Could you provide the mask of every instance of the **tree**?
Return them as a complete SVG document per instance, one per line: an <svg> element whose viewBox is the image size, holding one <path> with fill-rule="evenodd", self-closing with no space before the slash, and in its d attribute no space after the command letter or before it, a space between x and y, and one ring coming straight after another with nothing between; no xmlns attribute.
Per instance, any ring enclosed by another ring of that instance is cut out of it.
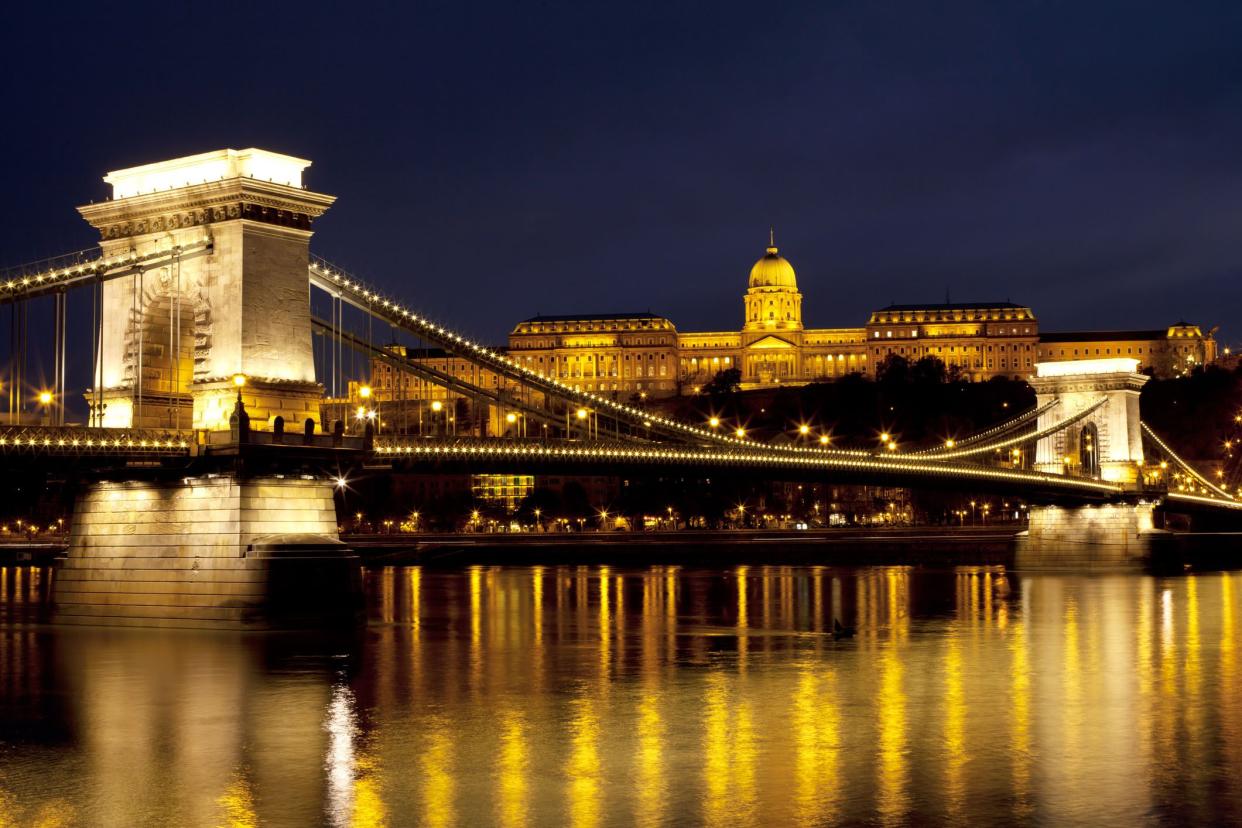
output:
<svg viewBox="0 0 1242 828"><path fill-rule="evenodd" d="M537 509L541 518L550 518L558 515L561 510L561 498L555 491L542 487L534 489L524 497L518 507L518 514L526 520L534 518Z"/></svg>
<svg viewBox="0 0 1242 828"><path fill-rule="evenodd" d="M947 381L948 373L945 365L939 357L929 355L921 358L914 363L911 370L911 377L916 384L928 385L933 384L943 384Z"/></svg>
<svg viewBox="0 0 1242 828"><path fill-rule="evenodd" d="M738 390L741 382L741 372L737 367L720 370L703 388L704 393L713 396L721 396L734 393Z"/></svg>
<svg viewBox="0 0 1242 828"><path fill-rule="evenodd" d="M910 365L908 360L901 355L888 353L876 368L877 381L887 384L904 384L910 381Z"/></svg>

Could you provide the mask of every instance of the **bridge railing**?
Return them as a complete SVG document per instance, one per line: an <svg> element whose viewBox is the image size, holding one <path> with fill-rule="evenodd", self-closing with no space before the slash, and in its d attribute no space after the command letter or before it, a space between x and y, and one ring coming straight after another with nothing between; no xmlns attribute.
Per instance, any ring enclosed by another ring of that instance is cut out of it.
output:
<svg viewBox="0 0 1242 828"><path fill-rule="evenodd" d="M193 453L195 440L192 432L167 430L92 428L49 426L18 426L0 428L0 452L8 454L24 453L37 454L112 454L181 456Z"/></svg>

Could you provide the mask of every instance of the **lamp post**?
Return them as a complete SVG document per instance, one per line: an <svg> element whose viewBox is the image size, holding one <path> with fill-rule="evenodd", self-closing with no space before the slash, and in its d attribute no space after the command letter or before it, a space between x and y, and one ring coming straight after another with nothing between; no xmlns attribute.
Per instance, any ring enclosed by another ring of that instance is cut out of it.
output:
<svg viewBox="0 0 1242 828"><path fill-rule="evenodd" d="M245 409L242 397L242 390L248 380L244 374L238 373L233 376L233 384L236 389L236 398L235 407L229 421L231 434L231 438L234 442L241 443L248 441L250 422L248 414Z"/></svg>
<svg viewBox="0 0 1242 828"><path fill-rule="evenodd" d="M439 435L440 431L440 413L443 408L443 403L439 400L433 400L430 407L434 415L432 419L433 427L433 434Z"/></svg>

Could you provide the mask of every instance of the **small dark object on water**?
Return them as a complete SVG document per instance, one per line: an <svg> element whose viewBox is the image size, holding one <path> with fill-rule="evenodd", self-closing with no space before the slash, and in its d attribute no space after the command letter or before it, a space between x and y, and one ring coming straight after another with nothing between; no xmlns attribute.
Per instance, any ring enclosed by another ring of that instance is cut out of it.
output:
<svg viewBox="0 0 1242 828"><path fill-rule="evenodd" d="M834 640L839 640L843 638L853 638L856 631L854 627L844 627L838 619L834 619L833 630L833 634Z"/></svg>

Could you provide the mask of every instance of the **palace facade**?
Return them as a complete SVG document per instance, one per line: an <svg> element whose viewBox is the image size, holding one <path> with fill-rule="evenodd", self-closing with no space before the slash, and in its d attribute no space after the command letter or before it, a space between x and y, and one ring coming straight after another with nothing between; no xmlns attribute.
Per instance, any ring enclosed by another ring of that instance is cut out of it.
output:
<svg viewBox="0 0 1242 828"><path fill-rule="evenodd" d="M1035 362L1118 356L1132 357L1157 376L1173 376L1216 360L1215 328L1205 334L1198 326L1183 322L1160 330L1041 332L1032 308L1009 302L894 304L874 310L861 327L806 328L802 316L802 299L795 270L770 238L765 254L752 266L742 302L742 327L735 331L683 332L669 319L652 313L540 315L520 321L508 336L507 355L536 371L583 390L628 400L696 393L722 371L737 369L742 390L834 380L854 373L871 378L891 354L914 362L924 357L940 358L951 374L974 382L1003 377L1021 380L1033 375ZM467 421L477 428L490 419L491 433L507 432L499 413L441 385L414 378L394 367L406 359L482 388L499 388L505 381L465 361L436 350L410 351L394 345L389 358L373 360L370 384L375 401L422 401L416 412L401 408L402 431L458 431ZM335 401L345 414L360 403L353 385L347 398Z"/></svg>
<svg viewBox="0 0 1242 828"><path fill-rule="evenodd" d="M519 322L509 336L509 354L533 368L590 391L614 393L619 397L672 395L695 392L723 370L738 369L742 389L833 380L851 374L871 375L890 353L912 360L935 355L960 376L977 381L996 376L1024 377L1032 371L1039 339L1037 319L1029 308L1007 302L906 305L892 305L873 312L864 326L843 328L805 328L802 316L802 298L794 269L771 240L763 256L752 266L743 300L743 325L739 331L679 332L671 320L650 313L537 316Z"/></svg>

